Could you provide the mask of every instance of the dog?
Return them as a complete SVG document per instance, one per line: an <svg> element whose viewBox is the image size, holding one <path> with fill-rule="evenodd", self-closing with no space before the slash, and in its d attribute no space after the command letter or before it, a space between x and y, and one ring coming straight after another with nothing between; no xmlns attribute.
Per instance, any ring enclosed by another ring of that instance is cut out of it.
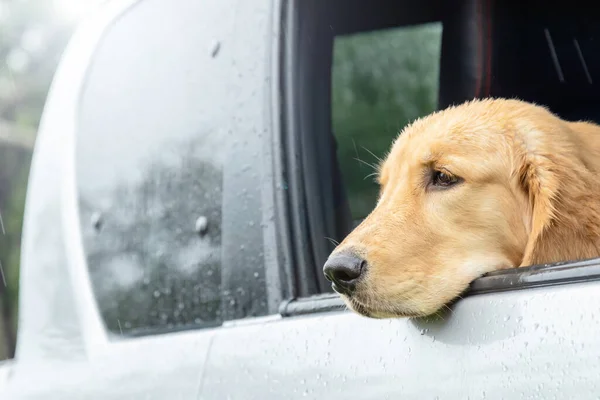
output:
<svg viewBox="0 0 600 400"><path fill-rule="evenodd" d="M496 98L471 101L436 112L413 122L402 131L378 169L379 197L375 208L331 253L324 266L324 274L351 310L364 316L375 318L419 317L435 314L461 295L473 280L490 271L553 262L594 258L600 256L600 126L587 122L568 122L541 106L515 99Z"/></svg>

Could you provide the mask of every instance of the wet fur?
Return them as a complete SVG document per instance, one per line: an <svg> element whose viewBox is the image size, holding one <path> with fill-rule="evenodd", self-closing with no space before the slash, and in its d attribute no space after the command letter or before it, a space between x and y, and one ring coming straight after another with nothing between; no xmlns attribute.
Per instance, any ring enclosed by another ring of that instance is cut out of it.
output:
<svg viewBox="0 0 600 400"><path fill-rule="evenodd" d="M600 185L597 180L600 167L600 127L592 123L564 121L542 107L516 100L489 99L473 101L432 114L407 126L397 138L379 171L380 197L376 207L364 221L350 233L334 252L351 251L365 258L369 265L352 298L344 297L349 307L360 314L378 318L429 315L441 309L466 289L471 281L489 271L527 265L598 257L600 253ZM459 185L442 190L432 189L428 182L432 169L444 168L464 180Z"/></svg>

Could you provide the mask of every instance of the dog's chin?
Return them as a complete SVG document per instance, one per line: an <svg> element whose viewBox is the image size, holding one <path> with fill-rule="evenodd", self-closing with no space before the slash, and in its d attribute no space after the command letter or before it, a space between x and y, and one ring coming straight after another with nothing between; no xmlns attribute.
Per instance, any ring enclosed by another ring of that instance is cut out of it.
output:
<svg viewBox="0 0 600 400"><path fill-rule="evenodd" d="M383 310L372 306L368 307L354 299L343 295L342 297L348 308L357 314L373 319L386 319L409 318L415 318L424 317L430 314L428 314L415 312L407 310Z"/></svg>

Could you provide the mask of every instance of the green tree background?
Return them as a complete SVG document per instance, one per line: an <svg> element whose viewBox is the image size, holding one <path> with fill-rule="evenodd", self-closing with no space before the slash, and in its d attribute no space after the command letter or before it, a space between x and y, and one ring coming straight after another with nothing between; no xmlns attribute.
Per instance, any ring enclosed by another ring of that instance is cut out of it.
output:
<svg viewBox="0 0 600 400"><path fill-rule="evenodd" d="M393 140L407 123L436 109L437 105L441 40L441 24L435 23L358 34L336 39L334 53L332 100L332 123L338 146L338 157L354 220L362 219L372 210L378 195L378 187L372 174L379 162L377 158L384 158Z"/></svg>
<svg viewBox="0 0 600 400"><path fill-rule="evenodd" d="M17 325L18 303L18 286L22 225L27 182L33 147L47 92L59 60L73 30L77 20L68 18L71 10L64 9L67 4L82 10L98 4L104 0L82 0L78 3L53 0L0 0L0 213L3 225L0 230L0 360L12 357L14 353Z"/></svg>

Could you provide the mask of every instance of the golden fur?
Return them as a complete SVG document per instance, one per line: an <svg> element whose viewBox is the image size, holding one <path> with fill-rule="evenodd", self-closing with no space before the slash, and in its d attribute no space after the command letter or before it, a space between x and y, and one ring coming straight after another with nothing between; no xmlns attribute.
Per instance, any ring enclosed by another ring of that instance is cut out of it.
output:
<svg viewBox="0 0 600 400"><path fill-rule="evenodd" d="M379 170L380 197L376 206L367 218L347 236L334 252L351 251L366 259L367 267L352 297L343 296L348 306L358 313L376 318L427 315L434 313L461 294L474 279L489 271L534 264L599 257L600 253L600 186L598 174L600 167L600 127L592 123L564 121L542 107L517 100L488 99L473 101L434 113L407 126L396 140ZM433 186L431 177L436 170L461 179L456 185L443 188Z"/></svg>

